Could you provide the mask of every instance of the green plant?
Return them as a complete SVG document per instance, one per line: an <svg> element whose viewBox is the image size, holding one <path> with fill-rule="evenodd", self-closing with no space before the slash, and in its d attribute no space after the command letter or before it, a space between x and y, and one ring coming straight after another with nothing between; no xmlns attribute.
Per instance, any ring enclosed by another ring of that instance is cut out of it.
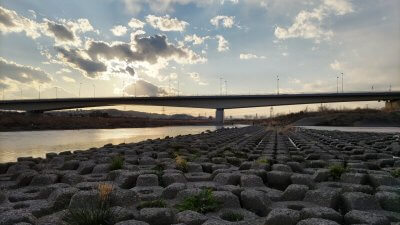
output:
<svg viewBox="0 0 400 225"><path fill-rule="evenodd" d="M166 204L164 200L162 199L156 199L158 200L147 201L141 202L137 207L138 210L145 208L165 208L166 206Z"/></svg>
<svg viewBox="0 0 400 225"><path fill-rule="evenodd" d="M123 164L124 162L124 158L122 156L118 155L117 155L112 158L110 166L110 170L115 170L122 169Z"/></svg>
<svg viewBox="0 0 400 225"><path fill-rule="evenodd" d="M64 221L71 225L111 225L115 223L115 219L117 212L110 208L110 195L113 189L113 186L109 184L100 184L98 187L99 195L96 202L87 203L89 204L78 208L69 208L66 212L63 218Z"/></svg>
<svg viewBox="0 0 400 225"><path fill-rule="evenodd" d="M244 219L244 216L238 213L229 211L229 212L224 213L221 215L221 219L232 222L236 222L241 221Z"/></svg>
<svg viewBox="0 0 400 225"><path fill-rule="evenodd" d="M64 217L64 221L71 225L110 225L114 224L115 213L111 208L105 207L95 207L91 208L89 207L85 207L83 208L69 209L66 213Z"/></svg>
<svg viewBox="0 0 400 225"><path fill-rule="evenodd" d="M187 173L187 160L182 157L183 156L177 155L175 159L177 169L180 170L185 173L186 171Z"/></svg>
<svg viewBox="0 0 400 225"><path fill-rule="evenodd" d="M336 165L333 165L329 167L330 175L334 180L339 180L342 174L346 172L348 170L343 166L338 164L334 164Z"/></svg>
<svg viewBox="0 0 400 225"><path fill-rule="evenodd" d="M268 157L263 156L261 157L260 157L255 161L259 164L269 164L269 162L267 158Z"/></svg>
<svg viewBox="0 0 400 225"><path fill-rule="evenodd" d="M400 168L398 168L396 169L391 172L392 176L395 176L393 177L399 178L400 176Z"/></svg>
<svg viewBox="0 0 400 225"><path fill-rule="evenodd" d="M212 212L220 208L221 204L218 200L216 200L212 193L213 192L209 189L204 189L206 190L202 190L199 194L187 197L179 204L176 205L176 208L180 211L190 210L202 213Z"/></svg>
<svg viewBox="0 0 400 225"><path fill-rule="evenodd" d="M160 164L158 164L154 167L153 168L153 169L158 178L159 185L162 186L164 185L162 177L164 173L163 169L164 171L164 168L165 170L164 165Z"/></svg>

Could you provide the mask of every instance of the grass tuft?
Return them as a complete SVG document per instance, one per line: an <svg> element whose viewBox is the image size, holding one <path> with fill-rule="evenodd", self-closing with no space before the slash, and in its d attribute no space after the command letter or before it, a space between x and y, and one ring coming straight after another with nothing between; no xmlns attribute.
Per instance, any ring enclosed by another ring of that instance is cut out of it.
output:
<svg viewBox="0 0 400 225"><path fill-rule="evenodd" d="M259 157L256 161L256 163L263 165L265 165L269 164L269 162L267 158L268 157L263 156L261 157Z"/></svg>
<svg viewBox="0 0 400 225"><path fill-rule="evenodd" d="M144 201L140 203L137 207L138 210L145 208L165 208L167 204L166 203L163 199L158 199L156 200L148 201Z"/></svg>
<svg viewBox="0 0 400 225"><path fill-rule="evenodd" d="M180 170L185 173L186 173L188 168L187 167L187 160L182 157L183 156L177 155L175 159L176 166L178 170Z"/></svg>
<svg viewBox="0 0 400 225"><path fill-rule="evenodd" d="M244 216L238 213L234 212L226 212L221 215L221 219L231 222L235 222L242 221L244 218Z"/></svg>
<svg viewBox="0 0 400 225"><path fill-rule="evenodd" d="M332 180L339 180L342 174L346 172L347 170L344 166L336 164L334 165L333 165L329 167L330 172L330 176L334 179Z"/></svg>
<svg viewBox="0 0 400 225"><path fill-rule="evenodd" d="M391 172L392 176L398 178L400 177L400 168L397 168Z"/></svg>
<svg viewBox="0 0 400 225"><path fill-rule="evenodd" d="M176 208L180 211L190 210L195 211L201 213L205 214L204 213L216 211L219 207L220 209L221 203L217 200L216 200L212 193L213 192L209 189L204 189L206 190L202 190L199 194L192 196L187 197L180 203L176 205Z"/></svg>
<svg viewBox="0 0 400 225"><path fill-rule="evenodd" d="M124 161L124 159L121 155L117 155L113 157L111 162L110 169L111 170L115 170L122 169Z"/></svg>
<svg viewBox="0 0 400 225"><path fill-rule="evenodd" d="M79 208L71 208L67 210L63 218L66 223L70 225L111 225L115 223L116 213L115 211L111 209L110 204L110 195L113 189L112 185L108 184L100 184L98 187L99 195L96 204L88 206L83 206Z"/></svg>

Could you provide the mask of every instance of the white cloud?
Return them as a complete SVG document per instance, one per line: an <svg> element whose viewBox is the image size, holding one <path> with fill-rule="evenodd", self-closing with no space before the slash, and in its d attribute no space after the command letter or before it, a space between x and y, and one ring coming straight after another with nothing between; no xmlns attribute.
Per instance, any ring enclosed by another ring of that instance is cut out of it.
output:
<svg viewBox="0 0 400 225"><path fill-rule="evenodd" d="M7 81L17 82L22 83L49 83L52 79L50 75L41 69L23 65L10 61L0 57L0 86L4 87L8 87Z"/></svg>
<svg viewBox="0 0 400 225"><path fill-rule="evenodd" d="M0 32L3 33L14 33L25 32L27 36L32 38L35 39L41 36L40 31L41 27L40 24L39 24L34 21L19 15L14 11L13 10L9 10L0 6Z"/></svg>
<svg viewBox="0 0 400 225"><path fill-rule="evenodd" d="M334 70L340 71L342 68L342 67L341 63L336 60L334 62L330 64L330 67Z"/></svg>
<svg viewBox="0 0 400 225"><path fill-rule="evenodd" d="M216 37L218 41L218 45L217 49L220 53L221 52L229 50L229 43L223 36L219 35L216 36Z"/></svg>
<svg viewBox="0 0 400 225"><path fill-rule="evenodd" d="M181 31L181 32L185 30L185 28L188 24L187 22L179 20L176 18L170 18L169 14L163 17L159 17L154 15L149 15L146 17L146 21L153 27L158 29L162 31Z"/></svg>
<svg viewBox="0 0 400 225"><path fill-rule="evenodd" d="M241 53L239 56L239 58L243 60L256 59L266 59L266 57L264 56L258 56L254 54L248 53Z"/></svg>
<svg viewBox="0 0 400 225"><path fill-rule="evenodd" d="M125 87L123 91L128 94L134 96L164 96L168 94L166 90L163 88L157 86L147 81L143 80L138 80L134 82L136 83L129 84L129 85Z"/></svg>
<svg viewBox="0 0 400 225"><path fill-rule="evenodd" d="M74 83L76 82L75 79L72 78L67 76L62 76L62 78L65 82Z"/></svg>
<svg viewBox="0 0 400 225"><path fill-rule="evenodd" d="M148 5L149 9L154 12L159 13L165 13L165 12L169 13L174 11L174 7L173 6L177 4L182 5L186 5L192 3L197 5L195 6L206 6L211 4L214 2L221 2L224 0L122 0L125 6L125 10L129 13L131 14L135 14L135 15L142 11L143 7L143 5ZM231 1L237 1L235 0L228 0Z"/></svg>
<svg viewBox="0 0 400 225"><path fill-rule="evenodd" d="M131 28L136 29L142 29L144 27L145 23L140 20L133 18L132 18L128 24Z"/></svg>
<svg viewBox="0 0 400 225"><path fill-rule="evenodd" d="M229 16L219 15L214 17L210 20L210 22L211 24L218 28L221 25L226 28L232 28L234 24L234 16Z"/></svg>
<svg viewBox="0 0 400 225"><path fill-rule="evenodd" d="M209 36L205 36L205 37L198 36L195 34L191 35L186 35L184 39L185 42L193 42L193 45L197 45L202 44L205 40L209 38Z"/></svg>
<svg viewBox="0 0 400 225"><path fill-rule="evenodd" d="M322 4L315 8L310 11L301 10L295 18L293 24L287 28L283 28L279 26L276 27L274 32L275 36L279 39L297 38L312 39L317 43L323 40L329 40L333 35L333 31L323 29L322 25L325 19L332 14L341 15L347 14L353 11L351 4L344 0L324 0Z"/></svg>
<svg viewBox="0 0 400 225"><path fill-rule="evenodd" d="M126 35L127 29L126 27L121 25L116 25L118 26L114 26L110 31L116 36L123 36L125 33Z"/></svg>
<svg viewBox="0 0 400 225"><path fill-rule="evenodd" d="M208 83L201 81L199 73L195 72L192 72L188 73L191 79L197 83L198 84L204 86L204 85L208 85Z"/></svg>

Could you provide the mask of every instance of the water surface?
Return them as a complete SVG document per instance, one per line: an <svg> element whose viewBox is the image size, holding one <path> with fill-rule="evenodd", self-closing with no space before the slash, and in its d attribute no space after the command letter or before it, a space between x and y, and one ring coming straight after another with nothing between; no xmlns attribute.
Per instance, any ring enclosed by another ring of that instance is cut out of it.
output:
<svg viewBox="0 0 400 225"><path fill-rule="evenodd" d="M109 143L115 144L137 142L149 139L163 138L167 136L172 136L192 134L197 134L207 130L216 130L217 126L170 126L168 127L144 128L99 129L64 130L31 131L9 132L0 132L0 162L16 161L17 158L23 156L44 157L46 153L53 152L60 152L70 150L84 150L93 147L100 147Z"/></svg>

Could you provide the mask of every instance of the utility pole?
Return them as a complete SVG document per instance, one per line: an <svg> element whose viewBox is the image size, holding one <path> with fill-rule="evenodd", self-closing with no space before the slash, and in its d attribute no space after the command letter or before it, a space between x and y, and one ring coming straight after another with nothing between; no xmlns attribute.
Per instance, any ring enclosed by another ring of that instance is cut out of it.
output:
<svg viewBox="0 0 400 225"><path fill-rule="evenodd" d="M79 86L79 90L78 95L80 99L81 96L81 87L82 83L80 82Z"/></svg>
<svg viewBox="0 0 400 225"><path fill-rule="evenodd" d="M136 85L137 81L135 81L134 86L134 95L136 98Z"/></svg>
<svg viewBox="0 0 400 225"><path fill-rule="evenodd" d="M169 75L168 88L168 95L171 95L171 75Z"/></svg>
<svg viewBox="0 0 400 225"><path fill-rule="evenodd" d="M39 85L39 94L38 92L39 96L38 96L40 100L40 97L41 85Z"/></svg>
<svg viewBox="0 0 400 225"><path fill-rule="evenodd" d="M271 105L270 110L270 118L272 118L273 114L273 107Z"/></svg>
<svg viewBox="0 0 400 225"><path fill-rule="evenodd" d="M93 98L95 98L95 84L92 84L93 88Z"/></svg>
<svg viewBox="0 0 400 225"><path fill-rule="evenodd" d="M337 94L339 93L338 90L339 92L338 85L339 75L338 77L337 75Z"/></svg>
<svg viewBox="0 0 400 225"><path fill-rule="evenodd" d="M122 90L122 94L123 98L125 93L124 92L125 80L123 80Z"/></svg>
<svg viewBox="0 0 400 225"><path fill-rule="evenodd" d="M341 73L342 77L342 93L344 93L344 88L343 87L344 85L343 80L343 76L344 78L343 72Z"/></svg>
<svg viewBox="0 0 400 225"><path fill-rule="evenodd" d="M58 87L55 87L56 99L58 98Z"/></svg>
<svg viewBox="0 0 400 225"><path fill-rule="evenodd" d="M374 87L373 84L371 88L372 92L374 91Z"/></svg>
<svg viewBox="0 0 400 225"><path fill-rule="evenodd" d="M391 92L391 83L389 86L389 92Z"/></svg>
<svg viewBox="0 0 400 225"><path fill-rule="evenodd" d="M225 93L227 96L227 80L225 80Z"/></svg>
<svg viewBox="0 0 400 225"><path fill-rule="evenodd" d="M277 75L277 95L279 95L279 75Z"/></svg>
<svg viewBox="0 0 400 225"><path fill-rule="evenodd" d="M178 86L177 89L177 94L179 97L180 91L180 87L179 78L178 80L177 83L178 81L177 86Z"/></svg>
<svg viewBox="0 0 400 225"><path fill-rule="evenodd" d="M220 78L220 95L222 95L222 82L223 78L221 76Z"/></svg>

